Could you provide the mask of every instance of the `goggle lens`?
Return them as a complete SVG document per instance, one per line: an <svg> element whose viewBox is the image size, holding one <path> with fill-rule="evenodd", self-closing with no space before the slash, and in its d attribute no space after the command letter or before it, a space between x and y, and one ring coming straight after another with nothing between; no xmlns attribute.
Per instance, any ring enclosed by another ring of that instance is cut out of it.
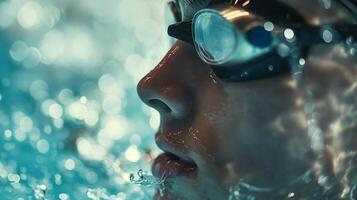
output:
<svg viewBox="0 0 357 200"><path fill-rule="evenodd" d="M197 51L200 57L207 63L217 65L225 62L234 52L236 48L237 42L237 35L236 28L220 14L213 11L206 11L199 14L200 15L196 15L193 21L194 22L193 29L193 40Z"/></svg>
<svg viewBox="0 0 357 200"><path fill-rule="evenodd" d="M263 27L258 24L256 26L250 27L246 30L241 30L234 24L228 20L231 15L224 16L214 9L205 9L196 13L192 21L193 41L197 52L203 61L213 66L241 64L264 55L271 51L274 46L273 43L273 39L270 32L266 31ZM247 16L245 11L239 11L232 14L243 17Z"/></svg>

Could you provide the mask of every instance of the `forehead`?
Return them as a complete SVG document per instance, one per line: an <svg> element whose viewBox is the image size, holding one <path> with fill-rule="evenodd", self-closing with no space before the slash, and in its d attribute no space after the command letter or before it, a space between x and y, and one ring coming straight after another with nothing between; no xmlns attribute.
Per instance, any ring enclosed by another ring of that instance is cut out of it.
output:
<svg viewBox="0 0 357 200"><path fill-rule="evenodd" d="M175 0L179 3L183 13L184 20L190 19L196 11L205 8L213 1L218 3L222 2L223 3L231 2L229 3L238 3L241 5L247 5L251 3L258 3L263 5L268 10L274 8L275 3L282 3L288 6L304 17L307 22L313 24L317 24L330 23L336 21L340 19L345 19L349 21L355 18L348 14L337 1L333 0L329 1L313 0Z"/></svg>

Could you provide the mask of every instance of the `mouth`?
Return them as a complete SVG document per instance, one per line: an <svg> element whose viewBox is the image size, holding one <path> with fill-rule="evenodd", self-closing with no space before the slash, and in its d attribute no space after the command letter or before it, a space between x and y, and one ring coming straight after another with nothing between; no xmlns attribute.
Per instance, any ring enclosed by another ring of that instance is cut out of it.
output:
<svg viewBox="0 0 357 200"><path fill-rule="evenodd" d="M194 173L197 169L197 165L192 161L188 161L183 159L172 153L166 152L161 154L154 160L154 162L152 166L152 172L155 177L160 178L172 178L185 175L187 176Z"/></svg>

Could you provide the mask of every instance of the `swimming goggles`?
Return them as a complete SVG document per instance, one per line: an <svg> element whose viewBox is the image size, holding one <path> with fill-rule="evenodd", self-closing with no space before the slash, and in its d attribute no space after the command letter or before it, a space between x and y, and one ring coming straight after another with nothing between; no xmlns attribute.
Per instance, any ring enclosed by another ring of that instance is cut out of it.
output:
<svg viewBox="0 0 357 200"><path fill-rule="evenodd" d="M304 65L305 61L304 59L310 46L317 45L327 45L350 41L357 37L357 25L349 24L329 24L316 26L312 25L307 25L301 16L284 4L280 3L275 3L271 9L259 4L250 3L250 5L245 7L234 5L230 3L225 4L220 3L198 11L190 21L184 21L168 26L168 34L172 37L186 42L194 46L199 56L203 61L211 66L215 74L223 80L229 82L253 80L272 77L292 72L291 71L292 62L296 61L297 65ZM283 19L289 19L289 23L281 20ZM249 10L259 11L263 12L254 12ZM270 9L270 13L265 12Z"/></svg>

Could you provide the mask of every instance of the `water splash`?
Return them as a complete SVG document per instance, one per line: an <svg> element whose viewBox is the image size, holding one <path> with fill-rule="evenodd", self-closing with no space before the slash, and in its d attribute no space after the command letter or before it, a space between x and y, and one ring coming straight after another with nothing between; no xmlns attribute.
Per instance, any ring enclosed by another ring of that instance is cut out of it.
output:
<svg viewBox="0 0 357 200"><path fill-rule="evenodd" d="M263 187L258 187L241 181L236 185L230 187L229 191L229 195L228 200L246 200L269 199L294 199L296 193L293 191L298 187L311 183L312 179L312 171L308 171L295 179L289 183L280 187L275 188Z"/></svg>
<svg viewBox="0 0 357 200"><path fill-rule="evenodd" d="M139 169L135 177L135 174L131 173L129 178L132 183L142 186L149 187L153 187L157 188L160 194L160 196L164 196L164 192L166 188L165 185L166 177L165 173L161 178L157 178L153 176L147 172L142 170L143 169ZM137 175L137 180L136 178Z"/></svg>

